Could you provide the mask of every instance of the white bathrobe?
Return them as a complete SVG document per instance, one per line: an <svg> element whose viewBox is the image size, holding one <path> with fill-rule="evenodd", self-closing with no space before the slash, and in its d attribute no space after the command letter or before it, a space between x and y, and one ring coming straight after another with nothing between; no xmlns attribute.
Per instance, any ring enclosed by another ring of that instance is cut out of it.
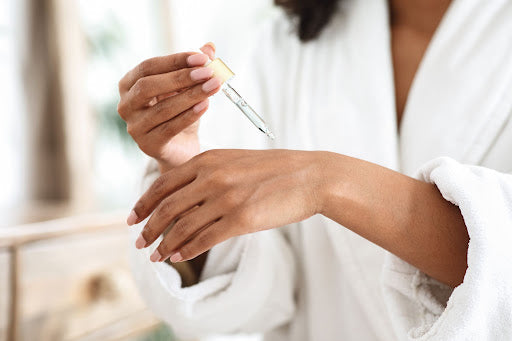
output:
<svg viewBox="0 0 512 341"><path fill-rule="evenodd" d="M268 122L278 137L271 143L219 94L201 123L201 135L215 146L231 148L283 148L305 150L327 150L367 160L436 184L445 198L461 208L471 240L468 252L468 269L463 283L453 291L408 264L323 216L316 216L297 224L235 238L215 247L210 253L199 284L182 289L179 274L168 264L149 263L150 250L133 252L135 278L148 305L185 340L217 333L263 332L266 340L318 341L344 340L512 340L512 167L512 0L455 0L446 14L421 63L409 95L401 130L397 132L387 2L383 0L356 0L348 3L317 41L305 44L298 42L283 15L278 15L264 30L251 57L237 84L241 92ZM148 183L157 175L149 174ZM134 232L135 239L142 223Z"/></svg>

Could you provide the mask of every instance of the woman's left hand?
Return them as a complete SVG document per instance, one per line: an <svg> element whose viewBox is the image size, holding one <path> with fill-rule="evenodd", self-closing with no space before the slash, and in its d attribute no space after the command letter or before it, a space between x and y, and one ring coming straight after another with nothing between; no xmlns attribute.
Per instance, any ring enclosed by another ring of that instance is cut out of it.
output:
<svg viewBox="0 0 512 341"><path fill-rule="evenodd" d="M170 257L171 262L178 262L192 259L231 237L278 227L306 219L320 212L321 206L319 191L321 181L322 157L320 152L281 150L211 150L197 156L185 164L167 172L157 179L136 204L133 211L137 218L134 222L143 221L153 212L136 243L137 248L148 247L174 223L156 250L151 257L151 261L163 261Z"/></svg>

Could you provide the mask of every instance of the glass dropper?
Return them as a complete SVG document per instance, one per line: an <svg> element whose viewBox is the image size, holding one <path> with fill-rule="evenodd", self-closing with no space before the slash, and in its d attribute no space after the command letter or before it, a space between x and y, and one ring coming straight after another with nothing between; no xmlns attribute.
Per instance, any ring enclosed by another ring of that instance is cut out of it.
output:
<svg viewBox="0 0 512 341"><path fill-rule="evenodd" d="M225 63L219 58L217 58L204 65L214 70L214 76L218 77L222 80L223 84L221 88L226 97L240 109L244 114L257 128L271 139L276 138L266 123L242 97L229 83L229 82L235 75Z"/></svg>

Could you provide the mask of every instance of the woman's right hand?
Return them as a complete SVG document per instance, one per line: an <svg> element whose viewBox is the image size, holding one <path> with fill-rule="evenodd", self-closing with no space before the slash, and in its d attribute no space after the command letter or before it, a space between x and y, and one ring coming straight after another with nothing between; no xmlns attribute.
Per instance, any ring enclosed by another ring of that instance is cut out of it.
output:
<svg viewBox="0 0 512 341"><path fill-rule="evenodd" d="M118 107L119 116L127 123L127 130L143 152L158 161L162 172L175 167L189 160L200 152L197 133L198 129L198 121L208 108L209 102L208 97L219 91L221 84L221 80L212 76L213 70L202 66L207 62L208 56L214 60L215 48L211 42L200 48L206 54L186 53L180 53L146 60L125 75L119 83L120 101Z"/></svg>

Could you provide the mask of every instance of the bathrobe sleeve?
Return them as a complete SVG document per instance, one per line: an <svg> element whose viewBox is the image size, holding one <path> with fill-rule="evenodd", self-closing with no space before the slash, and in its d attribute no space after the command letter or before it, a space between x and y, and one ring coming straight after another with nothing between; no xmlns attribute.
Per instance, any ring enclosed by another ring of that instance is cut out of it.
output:
<svg viewBox="0 0 512 341"><path fill-rule="evenodd" d="M233 238L216 246L210 251L198 284L182 288L182 278L176 269L167 263L153 263L149 261L150 255L159 243L161 238L150 247L144 250L130 249L134 279L141 295L151 310L174 330L175 334L184 339L193 339L214 334L265 332L289 321L294 312L295 306L293 298L295 275L295 264L291 249L280 229L274 229ZM144 183L145 189L159 176L156 163L151 162ZM145 223L132 227L131 240L133 244Z"/></svg>
<svg viewBox="0 0 512 341"><path fill-rule="evenodd" d="M131 249L134 276L140 292L149 307L157 316L170 325L178 336L184 339L198 338L212 334L265 332L289 321L294 313L295 263L291 248L282 229L275 229L233 238L216 246L210 251L198 284L182 288L182 279L176 269L166 263L150 263L149 256L160 241L145 250ZM220 92L211 99L210 110L202 117L199 132L202 151L214 148L235 148L258 149L273 147L267 138L248 121ZM264 72L257 50L247 52L246 57L239 57L247 60L246 66L241 65L236 79L231 83L252 106L272 125L271 108L267 105L266 94L269 90L266 80L259 80L270 71ZM143 183L146 189L158 176L157 167L153 161ZM269 34L266 27L259 39L262 43L257 45L261 51L268 40L261 36ZM144 222L133 228L132 235L133 243L143 226Z"/></svg>
<svg viewBox="0 0 512 341"><path fill-rule="evenodd" d="M435 280L393 255L388 254L384 270L384 289L387 306L399 340L512 340L512 175L497 172L493 170L475 166L466 166L448 158L439 158L428 163L420 170L418 179L436 184L445 199L459 207L467 227L470 239L468 251L468 267L462 284L453 290Z"/></svg>
<svg viewBox="0 0 512 341"><path fill-rule="evenodd" d="M141 295L149 307L158 317L171 326L178 337L185 339L193 339L213 334L265 332L287 322L294 313L293 293L295 265L289 246L278 230L271 230L234 238L216 246L210 251L199 283L189 287L181 288L181 276L169 263L151 263L148 258L155 246L140 251L133 248L131 252L134 277ZM133 232L133 242L142 225Z"/></svg>

